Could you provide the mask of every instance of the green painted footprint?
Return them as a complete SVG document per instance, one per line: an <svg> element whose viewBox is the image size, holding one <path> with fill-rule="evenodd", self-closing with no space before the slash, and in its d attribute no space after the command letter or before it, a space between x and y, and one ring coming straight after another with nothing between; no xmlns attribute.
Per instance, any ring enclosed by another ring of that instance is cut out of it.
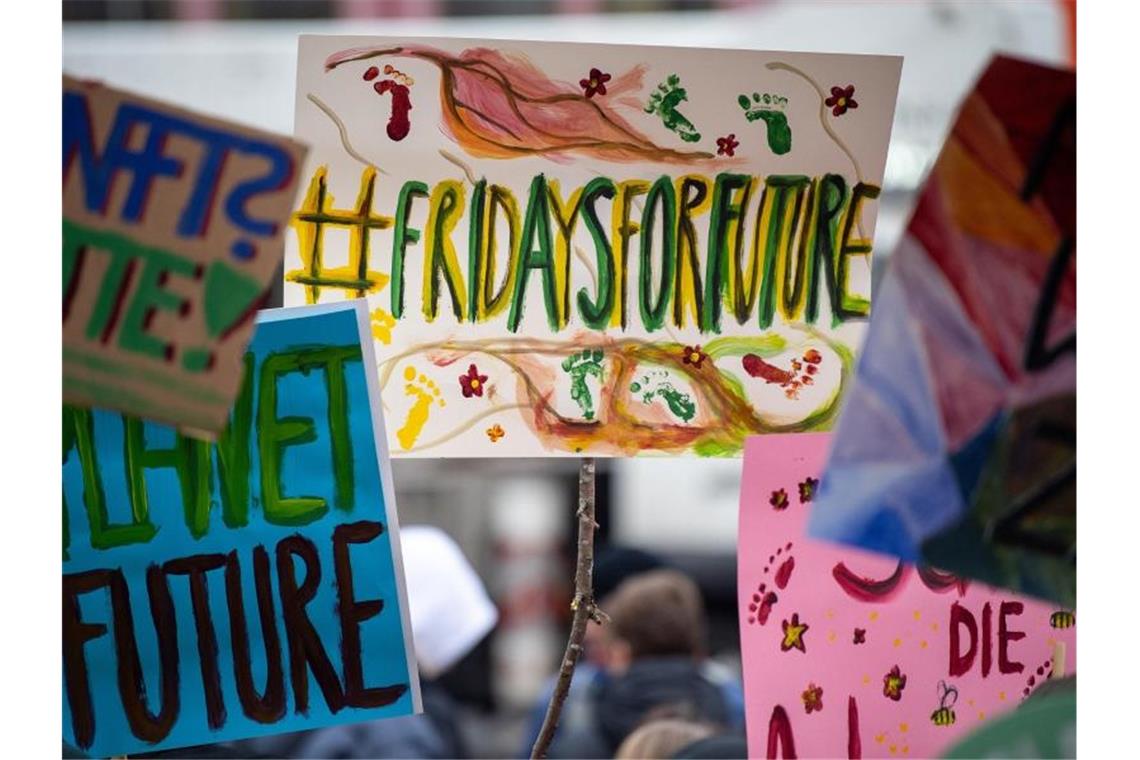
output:
<svg viewBox="0 0 1140 760"><path fill-rule="evenodd" d="M652 404L655 398L662 398L673 414L685 422L689 422L694 418L696 411L696 406L689 395L676 389L668 379L670 374L663 370L657 370L646 375L639 381L633 382L630 386L630 391L641 396L643 403Z"/></svg>
<svg viewBox="0 0 1140 760"><path fill-rule="evenodd" d="M675 109L682 102L687 101L687 91L680 86L680 80L678 75L672 74L667 77L665 82L658 85L656 90L652 92L644 109L648 113L655 113L659 115L666 127L680 136L683 141L690 142L698 142L702 137L690 120Z"/></svg>
<svg viewBox="0 0 1140 760"><path fill-rule="evenodd" d="M738 102L744 111L746 119L750 122L763 119L767 127L767 141L770 149L779 156L787 153L791 150L792 134L784 110L788 101L786 97L767 93L762 94L754 92L751 99L742 93L738 98Z"/></svg>
<svg viewBox="0 0 1140 760"><path fill-rule="evenodd" d="M597 378L600 383L603 373L601 363L603 356L603 351L599 349L586 349L579 353L572 354L562 362L561 367L571 377L571 398L578 404L582 411L584 420L593 420L595 415L593 398L586 381L586 377L591 375Z"/></svg>

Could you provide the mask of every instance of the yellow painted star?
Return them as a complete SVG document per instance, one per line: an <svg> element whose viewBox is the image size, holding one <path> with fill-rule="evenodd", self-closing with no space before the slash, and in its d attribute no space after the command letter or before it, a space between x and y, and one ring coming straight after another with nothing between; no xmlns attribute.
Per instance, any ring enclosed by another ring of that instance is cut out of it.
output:
<svg viewBox="0 0 1140 760"><path fill-rule="evenodd" d="M809 624L799 622L798 612L792 616L790 621L786 620L782 621L782 627L784 635L781 645L781 651L788 651L794 648L806 653L805 643L803 637L807 630L809 630Z"/></svg>

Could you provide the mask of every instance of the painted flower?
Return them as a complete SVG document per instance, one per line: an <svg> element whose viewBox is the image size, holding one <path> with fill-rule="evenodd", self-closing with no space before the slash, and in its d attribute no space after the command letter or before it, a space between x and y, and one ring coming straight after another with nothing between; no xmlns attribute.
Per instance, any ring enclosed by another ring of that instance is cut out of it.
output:
<svg viewBox="0 0 1140 760"><path fill-rule="evenodd" d="M683 349L683 363L690 364L699 370L704 360L708 359L708 355L703 352L700 345L686 346Z"/></svg>
<svg viewBox="0 0 1140 760"><path fill-rule="evenodd" d="M605 83L611 80L611 75L596 68L591 68L589 74L589 79L580 79L580 85L583 89L586 96L592 98L595 94L606 95L607 93Z"/></svg>
<svg viewBox="0 0 1140 760"><path fill-rule="evenodd" d="M831 97L825 100L825 104L832 109L832 114L837 117L842 115L850 109L854 109L858 107L858 103L854 100L853 95L855 89L853 85L849 85L845 88L835 86L831 87Z"/></svg>
<svg viewBox="0 0 1140 760"><path fill-rule="evenodd" d="M897 702L901 699L903 689L905 688L907 681L906 675L902 674L897 663L883 678L884 685L883 694L890 699Z"/></svg>
<svg viewBox="0 0 1140 760"><path fill-rule="evenodd" d="M475 396L483 397L484 392L484 387L488 377L485 375L480 375L475 364L470 364L467 374L459 376L459 381L461 386L463 397L468 398Z"/></svg>
<svg viewBox="0 0 1140 760"><path fill-rule="evenodd" d="M505 436L505 432L500 424L497 423L486 429L486 433L491 442L494 443L498 442L501 438Z"/></svg>
<svg viewBox="0 0 1140 760"><path fill-rule="evenodd" d="M815 492L819 484L819 479L808 477L798 485L800 503L807 503L812 501Z"/></svg>
<svg viewBox="0 0 1140 760"><path fill-rule="evenodd" d="M770 505L777 511L781 511L787 508L789 504L789 500L788 495L785 489L781 488L772 492L769 501Z"/></svg>
<svg viewBox="0 0 1140 760"><path fill-rule="evenodd" d="M817 349L808 349L804 354L803 358L808 364L817 365L822 362L822 355Z"/></svg>
<svg viewBox="0 0 1140 760"><path fill-rule="evenodd" d="M733 153L740 143L736 140L734 132L724 137L717 138L716 142L718 147L717 154L732 157L736 154Z"/></svg>
<svg viewBox="0 0 1140 760"><path fill-rule="evenodd" d="M809 683L808 687L802 694L802 699L804 704L805 712L810 715L813 711L822 711L823 707L822 700L822 688L813 683Z"/></svg>
<svg viewBox="0 0 1140 760"><path fill-rule="evenodd" d="M865 643L865 638L866 630L861 628L855 628L853 632L853 643L856 645Z"/></svg>

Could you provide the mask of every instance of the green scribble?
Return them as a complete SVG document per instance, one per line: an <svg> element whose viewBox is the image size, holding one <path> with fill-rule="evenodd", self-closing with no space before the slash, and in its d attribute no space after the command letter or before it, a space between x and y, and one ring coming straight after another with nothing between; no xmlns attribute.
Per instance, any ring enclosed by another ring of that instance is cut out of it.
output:
<svg viewBox="0 0 1140 760"><path fill-rule="evenodd" d="M584 420L593 420L595 416L594 401L586 381L586 377L591 375L601 381L603 372L601 364L603 353L601 349L587 349L567 357L561 364L562 369L570 375L571 381L571 397L581 408Z"/></svg>
<svg viewBox="0 0 1140 760"><path fill-rule="evenodd" d="M678 75L672 74L650 94L649 100L645 107L645 112L658 114L667 128L680 136L683 141L690 142L696 142L700 140L701 136L692 123L675 108L682 102L687 101L687 91L680 86L680 80Z"/></svg>
<svg viewBox="0 0 1140 760"><path fill-rule="evenodd" d="M663 371L658 371L644 377L638 382L633 382L630 386L630 391L636 394L640 393L643 403L650 405L656 397L664 400L672 413L685 422L690 422L696 415L696 406L689 395L679 390L666 379L668 375ZM653 388L649 386L655 384Z"/></svg>
<svg viewBox="0 0 1140 760"><path fill-rule="evenodd" d="M773 332L757 337L743 337L727 336L714 339L704 345L703 350L711 359L717 359L728 356L742 356L746 353L755 353L764 358L776 356L788 349L788 341L778 333Z"/></svg>
<svg viewBox="0 0 1140 760"><path fill-rule="evenodd" d="M781 155L788 153L791 149L792 135L784 110L788 101L786 97L766 93L762 94L754 92L751 98L744 94L739 95L738 102L745 112L745 117L750 123L760 119L766 123L767 143L774 154Z"/></svg>

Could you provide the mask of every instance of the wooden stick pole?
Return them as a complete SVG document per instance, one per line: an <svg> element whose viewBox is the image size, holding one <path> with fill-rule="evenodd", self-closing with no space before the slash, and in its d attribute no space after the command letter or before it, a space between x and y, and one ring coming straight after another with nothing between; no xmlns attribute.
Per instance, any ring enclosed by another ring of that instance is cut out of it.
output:
<svg viewBox="0 0 1140 760"><path fill-rule="evenodd" d="M562 660L558 678L540 731L532 750L531 758L545 758L557 730L562 709L568 694L577 662L581 654L582 646L588 623L592 619L600 623L604 617L596 605L593 594L593 566L595 519L595 460L591 457L581 459L579 479L577 561L575 576L575 592L571 606L573 617L567 646Z"/></svg>

